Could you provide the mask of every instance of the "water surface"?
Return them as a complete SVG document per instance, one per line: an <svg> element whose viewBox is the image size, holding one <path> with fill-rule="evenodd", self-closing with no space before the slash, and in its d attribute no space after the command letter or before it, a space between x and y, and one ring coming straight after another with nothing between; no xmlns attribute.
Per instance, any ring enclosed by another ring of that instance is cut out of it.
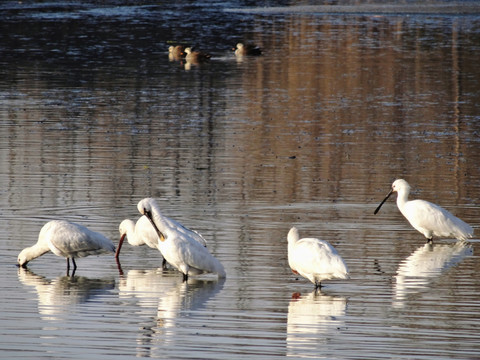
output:
<svg viewBox="0 0 480 360"><path fill-rule="evenodd" d="M136 357L220 359L254 358L401 359L472 359L478 357L480 340L476 325L479 317L478 242L458 243L453 239L440 240L428 248L422 235L411 228L390 199L377 216L372 213L396 177L403 177L413 186L412 196L436 202L478 228L480 113L479 62L480 18L475 3L466 3L461 13L445 9L445 3L429 3L419 11L392 2L388 12L343 2L334 8L300 11L310 3L269 3L256 9L243 2L182 3L76 2L21 3L8 1L0 4L0 164L1 168L0 269L2 284L0 327L1 355L6 358L129 358ZM182 282L182 275L172 270L162 271L160 253L147 248L124 245L119 268L111 256L80 258L74 278L66 276L65 260L49 254L31 262L27 271L14 266L19 250L34 243L44 222L61 218L81 223L118 241L118 226L124 218L138 219L136 203L147 195L157 198L165 214L204 234L211 252L226 266L226 281L204 278ZM286 234L294 224L302 235L323 238L335 246L350 268L351 280L327 282L317 293L306 279L295 277L288 268ZM194 65L168 60L168 46L175 43L191 45L213 54L209 64ZM262 46L264 56L236 60L231 50L239 40Z"/></svg>

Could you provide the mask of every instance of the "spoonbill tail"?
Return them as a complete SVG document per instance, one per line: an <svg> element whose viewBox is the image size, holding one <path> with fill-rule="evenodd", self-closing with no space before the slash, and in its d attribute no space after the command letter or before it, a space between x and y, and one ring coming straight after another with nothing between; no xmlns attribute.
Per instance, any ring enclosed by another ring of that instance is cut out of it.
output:
<svg viewBox="0 0 480 360"><path fill-rule="evenodd" d="M115 252L115 247L111 240L110 240L100 233L92 231L82 225L62 220L54 220L45 224L40 231L37 243L30 247L23 249L18 256L18 265L25 268L28 262L44 254L49 251L53 252L55 255L67 258L67 273L69 273L70 265L69 259L72 259L74 273L77 267L74 259L102 253Z"/></svg>
<svg viewBox="0 0 480 360"><path fill-rule="evenodd" d="M160 251L158 246L160 240L158 236L147 217L143 216L138 219L136 223L129 219L126 219L121 222L119 226L119 231L121 236L119 242L115 255L118 260L120 251L125 238L126 237L129 244L133 246L141 246L146 245L152 248L156 249ZM166 266L166 261L167 260L163 259L162 267L165 268Z"/></svg>
<svg viewBox="0 0 480 360"><path fill-rule="evenodd" d="M472 227L446 210L439 206L424 200L412 200L408 201L408 197L410 190L410 186L404 179L396 179L393 183L390 191L373 213L377 214L381 207L393 192L397 192L397 206L400 211L413 227L427 238L427 243L433 243L433 236L440 237L453 237L459 240L465 240L473 236L473 231Z"/></svg>
<svg viewBox="0 0 480 360"><path fill-rule="evenodd" d="M288 234L288 262L294 274L299 274L314 283L316 289L321 287L321 281L333 279L346 279L349 277L347 267L344 261L338 253L328 242L314 238L299 238L299 232L296 227L292 227Z"/></svg>
<svg viewBox="0 0 480 360"><path fill-rule="evenodd" d="M184 281L188 280L188 275L199 275L205 273L217 273L220 279L226 277L223 265L213 256L201 242L204 239L199 234L185 227L179 223L162 215L156 202L153 198L145 198L138 203L138 211L149 219L160 239L159 248L163 256L169 264L183 273L183 277Z"/></svg>

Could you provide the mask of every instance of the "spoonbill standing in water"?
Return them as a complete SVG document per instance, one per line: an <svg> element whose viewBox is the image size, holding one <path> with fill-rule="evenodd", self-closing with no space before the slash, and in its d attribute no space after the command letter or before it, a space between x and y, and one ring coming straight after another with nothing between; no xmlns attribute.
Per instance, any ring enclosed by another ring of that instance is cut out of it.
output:
<svg viewBox="0 0 480 360"><path fill-rule="evenodd" d="M296 227L292 227L288 234L288 263L294 274L299 274L314 283L316 289L321 287L321 281L333 279L346 279L349 277L347 267L344 261L335 249L328 242L314 238L299 238L299 232Z"/></svg>
<svg viewBox="0 0 480 360"><path fill-rule="evenodd" d="M119 242L115 255L115 258L119 259L119 255L125 238L126 237L129 244L133 246L142 246L146 244L148 247L156 249L160 251L158 244L160 240L157 234L151 224L149 220L146 216L141 216L135 224L131 219L126 219L121 222L119 226L119 231L121 236ZM165 268L166 266L166 261L167 260L163 259L162 267Z"/></svg>
<svg viewBox="0 0 480 360"><path fill-rule="evenodd" d="M225 271L223 266L207 249L200 241L204 239L199 234L185 227L179 223L162 215L154 198L145 198L139 202L137 207L140 213L149 219L160 239L159 248L163 256L170 265L182 272L184 281L188 280L189 275L198 275L206 273L217 273L220 279L226 277Z"/></svg>
<svg viewBox="0 0 480 360"><path fill-rule="evenodd" d="M91 255L111 252L114 253L115 249L113 242L100 233L92 231L84 226L74 223L62 220L54 220L45 224L40 231L37 243L30 247L23 249L18 256L18 265L25 268L28 262L44 254L49 251L53 252L55 255L67 258L67 274L70 269L70 264L69 259L72 259L73 267L73 275L77 267L74 259Z"/></svg>
<svg viewBox="0 0 480 360"><path fill-rule="evenodd" d="M413 227L427 238L427 243L433 243L433 236L440 237L453 237L459 240L465 240L473 236L473 231L472 227L446 210L439 206L424 200L412 200L408 201L408 197L410 190L410 186L404 179L396 179L393 183L390 191L373 213L377 214L381 207L393 192L397 192L397 206L400 211Z"/></svg>
<svg viewBox="0 0 480 360"><path fill-rule="evenodd" d="M135 224L131 219L126 219L121 222L119 226L119 231L121 235L115 257L118 259L125 237L126 237L129 244L133 246L141 246L146 245L162 252L159 246L160 240L149 219L145 216L141 216ZM203 246L207 246L204 238L198 233L194 231L198 236L194 237L195 240L199 242ZM163 257L162 267L166 269L166 261ZM171 222L178 225L174 220L170 219Z"/></svg>

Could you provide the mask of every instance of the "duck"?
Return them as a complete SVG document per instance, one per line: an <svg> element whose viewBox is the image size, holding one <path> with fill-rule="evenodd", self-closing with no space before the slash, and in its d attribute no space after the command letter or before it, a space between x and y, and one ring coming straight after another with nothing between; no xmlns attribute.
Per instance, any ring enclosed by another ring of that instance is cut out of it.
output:
<svg viewBox="0 0 480 360"><path fill-rule="evenodd" d="M257 56L262 55L262 50L258 47L254 45L250 45L248 44L246 45L242 43L237 43L236 48L237 49L234 48L236 57L237 56Z"/></svg>
<svg viewBox="0 0 480 360"><path fill-rule="evenodd" d="M186 58L185 56L186 61L191 63L196 64L204 62L209 61L211 57L211 55L200 51L193 51L191 47L187 47L186 49L185 47Z"/></svg>
<svg viewBox="0 0 480 360"><path fill-rule="evenodd" d="M170 46L169 49L169 57L170 61L177 61L181 60L184 56L185 54L184 49L185 51L184 46L180 45L175 45L177 46Z"/></svg>

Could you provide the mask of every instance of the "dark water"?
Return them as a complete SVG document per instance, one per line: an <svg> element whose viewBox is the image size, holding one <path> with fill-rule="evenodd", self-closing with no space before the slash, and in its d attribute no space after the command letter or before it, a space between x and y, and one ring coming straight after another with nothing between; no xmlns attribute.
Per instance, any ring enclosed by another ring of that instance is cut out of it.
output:
<svg viewBox="0 0 480 360"><path fill-rule="evenodd" d="M476 359L480 350L478 328L480 297L478 242L458 243L451 238L427 247L423 236L411 228L391 199L375 217L373 211L396 178L403 177L413 186L412 196L436 202L478 228L480 113L480 11L476 2L452 3L425 2L422 8L395 2L374 9L370 3L321 3L247 2L50 1L5 1L0 6L0 212L0 272L1 278L0 353L3 358L128 358L139 357L223 359L252 358L403 359ZM41 226L48 220L62 218L81 223L118 241L118 226L124 218L138 219L136 203L147 195L157 198L165 214L202 233L228 273L226 280L192 279L186 284L175 270L162 271L160 253L147 248L123 245L120 272L112 256L80 258L75 278L65 277L65 261L49 253L30 263L28 272L15 266L18 252L36 241ZM328 281L318 293L306 279L297 279L288 268L286 235L292 224L298 227L301 235L319 237L333 244L349 266L351 280ZM168 46L179 42L212 53L209 64L194 65L168 60ZM230 49L240 40L262 46L264 56L237 60Z"/></svg>

